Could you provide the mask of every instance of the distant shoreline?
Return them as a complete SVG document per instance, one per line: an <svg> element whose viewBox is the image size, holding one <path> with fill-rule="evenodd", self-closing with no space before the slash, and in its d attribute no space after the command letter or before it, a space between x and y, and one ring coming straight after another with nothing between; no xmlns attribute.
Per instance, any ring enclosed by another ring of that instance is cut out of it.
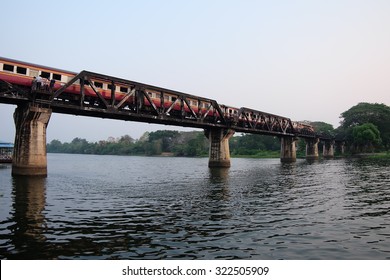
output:
<svg viewBox="0 0 390 280"><path fill-rule="evenodd" d="M133 156L156 157L165 157L188 158L207 158L209 155L189 156L175 155L174 153L170 153L166 152L156 155L136 154L130 154L126 155L122 154L104 154L76 153L54 152L48 152L48 154L66 154L89 155L99 155L106 156L104 155L121 156ZM363 159L381 159L390 158L390 153L382 152L384 153L371 153L373 154L368 153L349 155L343 155L345 156L339 155L335 156L334 159L350 158ZM243 158L264 159L275 159L280 158L279 152L272 151L266 152L261 152L255 155L231 155L231 158ZM297 159L305 159L305 156L297 156ZM318 159L324 159L321 155Z"/></svg>

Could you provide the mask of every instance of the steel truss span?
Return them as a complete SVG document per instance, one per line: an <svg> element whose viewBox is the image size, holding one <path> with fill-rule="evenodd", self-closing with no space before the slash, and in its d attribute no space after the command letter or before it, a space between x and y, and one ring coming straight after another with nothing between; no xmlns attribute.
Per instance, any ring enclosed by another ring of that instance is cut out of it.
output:
<svg viewBox="0 0 390 280"><path fill-rule="evenodd" d="M214 100L135 82L90 72L86 71L82 71L53 94L48 101L48 105L56 112L77 114L116 119L181 126L196 127L201 128L218 127L225 128L227 122L225 115L218 103ZM96 86L103 83L108 84L109 92L108 92ZM123 89L119 94L114 90L119 89Z"/></svg>

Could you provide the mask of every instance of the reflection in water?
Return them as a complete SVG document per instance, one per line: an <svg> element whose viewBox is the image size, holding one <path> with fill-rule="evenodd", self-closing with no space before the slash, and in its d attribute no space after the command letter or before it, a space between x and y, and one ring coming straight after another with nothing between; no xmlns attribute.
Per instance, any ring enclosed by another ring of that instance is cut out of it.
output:
<svg viewBox="0 0 390 280"><path fill-rule="evenodd" d="M212 188L208 188L207 193L208 191L208 197L212 200L229 200L230 196L229 191L229 184L228 186L229 178L229 168L211 168L209 169L210 175L210 181L208 185L209 186L213 186Z"/></svg>
<svg viewBox="0 0 390 280"><path fill-rule="evenodd" d="M230 219L233 215L231 205L232 201L231 196L229 182L229 168L210 168L209 171L210 177L210 181L207 187L206 192L207 194L206 199L206 203L210 205L206 206L211 210L207 218L211 221L215 223L215 227L219 227L223 226L223 221Z"/></svg>
<svg viewBox="0 0 390 280"><path fill-rule="evenodd" d="M46 200L46 178L24 177L13 177L13 209L14 207L13 219L15 223L9 228L13 234L13 243L16 252L23 252L20 258L46 258L43 250L44 244L46 239L44 235L45 223L44 211ZM18 253L13 256L18 259Z"/></svg>
<svg viewBox="0 0 390 280"><path fill-rule="evenodd" d="M209 168L210 179L210 183L213 184L225 183L228 181L229 173L229 168Z"/></svg>

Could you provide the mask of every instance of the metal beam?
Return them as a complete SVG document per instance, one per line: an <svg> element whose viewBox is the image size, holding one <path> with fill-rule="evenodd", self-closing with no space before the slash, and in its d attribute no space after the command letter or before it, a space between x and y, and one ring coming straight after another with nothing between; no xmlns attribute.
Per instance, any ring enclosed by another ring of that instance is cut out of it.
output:
<svg viewBox="0 0 390 280"><path fill-rule="evenodd" d="M56 91L55 92L52 97L51 100L53 100L59 97L59 95L63 93L67 88L73 84L82 77L86 76L85 75L86 71L82 71L74 77L67 83L61 87L61 88Z"/></svg>
<svg viewBox="0 0 390 280"><path fill-rule="evenodd" d="M106 109L110 106L109 105L108 103L98 90L96 89L94 84L92 82L89 76L87 76L85 77L89 84L89 85L96 94L100 100L101 101L102 101Z"/></svg>

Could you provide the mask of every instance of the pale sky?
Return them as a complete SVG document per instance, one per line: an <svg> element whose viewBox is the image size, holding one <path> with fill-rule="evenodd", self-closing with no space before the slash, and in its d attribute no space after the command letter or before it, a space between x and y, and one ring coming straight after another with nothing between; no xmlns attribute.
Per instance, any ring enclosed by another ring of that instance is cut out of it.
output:
<svg viewBox="0 0 390 280"><path fill-rule="evenodd" d="M87 70L167 88L217 100L221 104L239 107L247 107L284 116L296 120L322 121L338 127L340 114L360 102L383 103L390 106L390 0L285 1L215 0L172 1L168 0L110 1L13 1L2 1L0 48L0 56L77 72ZM184 128L57 114L53 114L47 130L47 140L71 141L75 137L96 141L127 134L137 139L146 131L154 131L158 129L172 129L183 130ZM13 142L15 131L12 116L15 106L0 103L0 140Z"/></svg>

